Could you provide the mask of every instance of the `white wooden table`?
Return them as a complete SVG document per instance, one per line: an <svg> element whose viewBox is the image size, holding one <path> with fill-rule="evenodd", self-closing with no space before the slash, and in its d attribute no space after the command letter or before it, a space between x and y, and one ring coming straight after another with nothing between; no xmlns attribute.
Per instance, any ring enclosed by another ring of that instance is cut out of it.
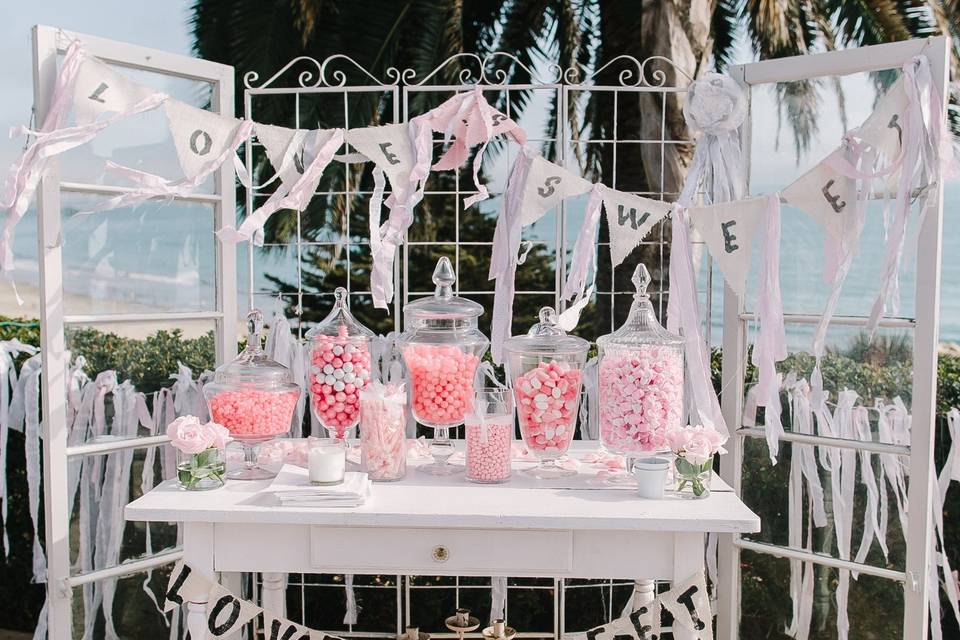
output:
<svg viewBox="0 0 960 640"><path fill-rule="evenodd" d="M407 574L628 579L639 580L634 606L653 600L655 580L683 580L703 569L705 533L759 532L760 519L716 476L712 495L704 500L688 500L669 495L664 500L645 500L624 489L557 489L549 486L563 481L543 481L540 489L525 479L501 485L475 485L458 476L439 478L411 471L403 482L375 484L372 496L363 507L348 509L280 507L273 495L265 491L271 481L231 482L221 489L199 492L181 492L174 481L166 481L125 508L126 519L138 521L182 522L184 561L216 581L218 572L263 572L262 606L284 616L284 573ZM201 637L205 602L189 602L188 625L194 638ZM577 442L571 452L576 458L596 445ZM594 475L597 469L583 467L582 472ZM688 637L678 627L675 638Z"/></svg>

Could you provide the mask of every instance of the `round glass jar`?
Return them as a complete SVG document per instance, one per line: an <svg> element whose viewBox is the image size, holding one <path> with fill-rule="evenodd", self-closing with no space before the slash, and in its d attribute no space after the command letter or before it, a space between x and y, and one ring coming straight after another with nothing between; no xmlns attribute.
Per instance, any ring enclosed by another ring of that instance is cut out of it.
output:
<svg viewBox="0 0 960 640"><path fill-rule="evenodd" d="M632 458L640 455L668 450L664 435L669 427L681 425L683 413L684 362L682 337L669 332L659 323L646 290L651 280L648 270L640 263L631 278L637 292L625 323L615 331L597 339L599 353L598 375L599 425L602 444L609 450L627 457L626 473L609 477L612 483L632 483Z"/></svg>
<svg viewBox="0 0 960 640"><path fill-rule="evenodd" d="M231 479L252 480L271 478L275 476L273 472L257 465L256 446L290 430L300 391L287 367L269 358L262 349L260 336L263 326L262 313L255 308L247 315L248 335L247 347L234 360L217 368L211 381L202 388L212 419L227 428L235 440L244 446L244 467L227 471L227 477Z"/></svg>
<svg viewBox="0 0 960 640"><path fill-rule="evenodd" d="M514 394L521 434L527 449L540 460L540 465L525 472L538 478L555 478L576 474L573 470L564 469L557 464L557 460L566 454L575 433L582 382L582 373L590 343L579 337L567 335L559 325L556 311L550 307L543 307L539 313L539 322L525 335L510 337L504 344L507 378Z"/></svg>
<svg viewBox="0 0 960 640"><path fill-rule="evenodd" d="M436 288L433 296L414 301L404 306L404 331L396 340L406 366L412 413L418 422L434 430L434 438L430 448L435 463L419 466L419 470L437 475L448 475L463 470L446 462L455 450L449 438L449 428L462 424L466 413L471 410L476 369L490 341L477 327L479 317L485 311L480 304L454 295L453 291L456 275L448 258L441 257L432 276Z"/></svg>
<svg viewBox="0 0 960 640"><path fill-rule="evenodd" d="M355 319L347 307L347 290L339 286L334 293L335 298L333 310L320 324L305 334L310 351L309 387L311 411L316 420L327 430L329 437L343 440L349 430L358 424L360 417L360 392L369 384L371 376L371 364L370 347L374 333Z"/></svg>

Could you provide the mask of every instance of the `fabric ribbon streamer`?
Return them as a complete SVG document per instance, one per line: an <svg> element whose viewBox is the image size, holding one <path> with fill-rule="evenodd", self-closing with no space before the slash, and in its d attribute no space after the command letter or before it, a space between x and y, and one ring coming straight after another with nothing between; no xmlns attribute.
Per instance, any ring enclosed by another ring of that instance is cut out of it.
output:
<svg viewBox="0 0 960 640"><path fill-rule="evenodd" d="M596 276L596 250L595 235L602 211L604 186L598 183L592 187L586 207L583 225L574 246L569 273L563 289L563 298L570 300L576 298L575 302L562 313L563 320L560 324L566 330L576 326L581 311L589 302L594 286L587 287L587 277L592 265L594 280Z"/></svg>
<svg viewBox="0 0 960 640"><path fill-rule="evenodd" d="M287 209L302 211L312 198L322 177L323 172L344 140L344 129L338 129L311 131L305 138L294 136L283 155L283 160L278 168L278 175L284 171L285 164L293 163L297 176L296 181L282 180L280 185L263 204L244 219L238 229L226 224L216 235L224 242L233 243L253 238L255 246L263 246L263 229L266 222L277 210ZM294 159L299 153L302 158L312 158L302 172L297 171Z"/></svg>
<svg viewBox="0 0 960 640"><path fill-rule="evenodd" d="M464 208L468 208L489 197L488 189L481 183L479 176L484 153L490 141L494 136L507 133L521 146L526 144L526 134L517 123L491 106L483 96L483 88L478 85L469 91L456 95L428 113L430 125L433 130L445 134L445 144L453 137L453 142L433 166L435 170L450 170L461 166L468 159L470 148L478 144L482 145L475 155L473 163L473 180L478 193L464 199Z"/></svg>
<svg viewBox="0 0 960 640"><path fill-rule="evenodd" d="M494 236L488 279L496 281L491 325L491 355L495 363L502 364L503 343L511 334L516 269L521 241L523 197L529 170L536 154L524 147L513 166L503 198L503 208L497 220Z"/></svg>
<svg viewBox="0 0 960 640"><path fill-rule="evenodd" d="M785 359L787 355L780 280L780 206L779 193L767 196L767 209L762 245L762 257L759 287L757 295L757 315L761 326L752 352L752 361L758 370L758 383L756 387L759 405L764 407L764 427L772 464L776 464L779 447L779 438L782 433L780 389L782 377L776 370L776 363Z"/></svg>
<svg viewBox="0 0 960 640"><path fill-rule="evenodd" d="M37 348L23 343L16 339L0 341L0 526L4 527L2 541L5 558L9 558L10 546L6 525L8 509L8 486L6 478L8 437L10 425L10 414L11 394L17 386L16 358L24 353L32 355L37 353Z"/></svg>

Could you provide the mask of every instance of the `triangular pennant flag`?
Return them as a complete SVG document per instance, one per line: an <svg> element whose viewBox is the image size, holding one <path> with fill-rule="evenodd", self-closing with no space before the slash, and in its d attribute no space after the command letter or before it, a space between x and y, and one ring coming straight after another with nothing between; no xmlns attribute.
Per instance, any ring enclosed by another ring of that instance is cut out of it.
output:
<svg viewBox="0 0 960 640"><path fill-rule="evenodd" d="M692 207L688 211L691 222L703 238L731 288L741 296L745 295L747 274L749 270L753 238L762 225L768 199L764 196L745 200L721 203L702 207Z"/></svg>
<svg viewBox="0 0 960 640"><path fill-rule="evenodd" d="M643 239L655 225L671 211L672 205L666 202L649 199L604 187L602 196L607 218L609 230L611 259L613 268L618 266Z"/></svg>
<svg viewBox="0 0 960 640"><path fill-rule="evenodd" d="M227 638L238 632L255 617L262 612L267 615L265 611L251 602L237 597L221 585L214 583L211 588L206 610L206 617L208 638Z"/></svg>
<svg viewBox="0 0 960 640"><path fill-rule="evenodd" d="M407 124L389 124L391 125L374 126L351 129L346 132L346 142L383 170L389 179L395 190L406 186L415 162L414 151L410 138Z"/></svg>
<svg viewBox="0 0 960 640"><path fill-rule="evenodd" d="M191 180L209 171L210 163L218 159L227 151L235 149L236 132L243 123L239 119L221 115L174 100L169 100L164 105L179 160L185 176Z"/></svg>
<svg viewBox="0 0 960 640"><path fill-rule="evenodd" d="M74 86L74 102L75 119L76 125L85 125L96 121L103 113L125 113L147 97L159 93L135 82L127 76L114 70L98 59L85 55L78 70Z"/></svg>
<svg viewBox="0 0 960 640"><path fill-rule="evenodd" d="M187 602L194 601L202 601L209 594L211 582L180 560L175 565L170 576L164 598L163 612L171 611Z"/></svg>
<svg viewBox="0 0 960 640"><path fill-rule="evenodd" d="M674 618L674 625L678 625L694 633L699 640L712 640L713 636L712 615L709 598L703 573L699 573L662 594L657 598L663 607L667 609Z"/></svg>
<svg viewBox="0 0 960 640"><path fill-rule="evenodd" d="M588 192L593 186L590 182L574 174L560 166L539 156L533 159L527 175L522 198L521 226L531 225L538 220L549 210L557 206L566 198Z"/></svg>
<svg viewBox="0 0 960 640"><path fill-rule="evenodd" d="M790 204L802 210L822 226L829 235L838 242L848 233L855 228L855 216L857 193L855 181L842 175L828 166L825 162L821 162L781 192L785 200Z"/></svg>
<svg viewBox="0 0 960 640"><path fill-rule="evenodd" d="M272 125L265 125L258 123L254 127L257 140L263 147L265 154L279 176L282 183L289 185L293 185L310 162L305 156L305 143L308 132L304 130L299 130Z"/></svg>
<svg viewBox="0 0 960 640"><path fill-rule="evenodd" d="M909 102L902 75L887 91L877 104L875 109L862 125L852 132L854 136L868 143L882 153L888 162L894 160L900 155L907 110L909 106Z"/></svg>
<svg viewBox="0 0 960 640"><path fill-rule="evenodd" d="M319 632L313 631L288 619L276 616L264 608L263 613L264 627L263 631L265 640L311 640L311 638L316 638Z"/></svg>

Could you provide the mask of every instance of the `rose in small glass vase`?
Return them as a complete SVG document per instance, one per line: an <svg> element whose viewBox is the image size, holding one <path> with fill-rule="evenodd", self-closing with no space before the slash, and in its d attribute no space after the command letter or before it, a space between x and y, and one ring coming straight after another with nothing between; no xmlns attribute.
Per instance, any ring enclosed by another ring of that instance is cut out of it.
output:
<svg viewBox="0 0 960 640"><path fill-rule="evenodd" d="M218 488L224 485L226 468L225 457L225 447L232 439L228 430L223 426L212 421L203 424L197 417L188 415L179 417L168 425L167 433L172 445L177 451L177 478L180 488L184 490L206 490Z"/></svg>
<svg viewBox="0 0 960 640"><path fill-rule="evenodd" d="M715 455L727 453L723 446L727 437L719 432L712 425L698 426L674 427L667 431L666 438L672 451L676 455L674 468L675 476L675 490L682 498L702 499L709 496L713 469L713 459Z"/></svg>

